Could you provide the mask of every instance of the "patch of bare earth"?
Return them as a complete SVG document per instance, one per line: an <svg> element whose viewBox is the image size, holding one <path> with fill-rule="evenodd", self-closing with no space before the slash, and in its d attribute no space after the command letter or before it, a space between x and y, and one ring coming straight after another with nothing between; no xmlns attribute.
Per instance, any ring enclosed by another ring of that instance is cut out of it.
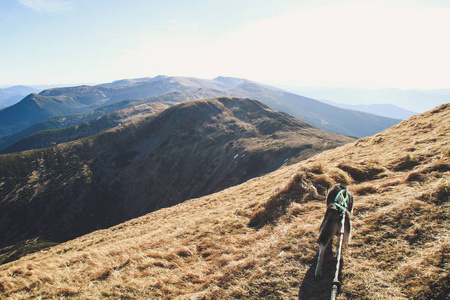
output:
<svg viewBox="0 0 450 300"><path fill-rule="evenodd" d="M449 273L450 121L450 105L444 105L432 111L411 118L380 134L322 153L307 160L209 196L191 200L173 207L157 211L106 230L102 230L22 258L17 261L0 266L0 294L9 299L56 299L65 298L88 299L108 298L117 299L155 298L164 299L328 299L336 260L331 252L326 253L323 278L315 279L314 274L317 251L316 240L320 223L325 211L324 199L327 185L336 182L346 183L355 195L352 241L345 247L341 279L342 289L338 299L448 299L450 282Z"/></svg>

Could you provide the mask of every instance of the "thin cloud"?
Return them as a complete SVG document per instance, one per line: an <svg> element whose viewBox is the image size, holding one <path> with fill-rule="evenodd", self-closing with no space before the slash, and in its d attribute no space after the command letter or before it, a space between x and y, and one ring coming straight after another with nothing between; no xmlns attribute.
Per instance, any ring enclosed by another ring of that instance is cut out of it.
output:
<svg viewBox="0 0 450 300"><path fill-rule="evenodd" d="M134 44L108 64L115 67L120 66L134 74L144 74L150 69L161 74L185 74L196 77L210 77L219 74L249 78L256 81L295 86L300 85L343 85L359 87L436 88L448 85L446 72L450 67L450 63L447 57L450 50L450 43L445 37L445 29L450 27L450 9L379 7L375 5L350 3L346 5L326 6L297 11L281 16L249 22L238 30L213 36L198 31L183 35L143 35L139 44Z"/></svg>
<svg viewBox="0 0 450 300"><path fill-rule="evenodd" d="M74 9L74 5L70 2L69 1L57 0L18 0L18 2L26 7L30 8L34 10L39 13L60 13L70 11Z"/></svg>
<svg viewBox="0 0 450 300"><path fill-rule="evenodd" d="M162 28L167 30L171 32L193 32L198 30L200 26L200 24L195 22L181 22L174 20L168 20L170 21L166 21Z"/></svg>

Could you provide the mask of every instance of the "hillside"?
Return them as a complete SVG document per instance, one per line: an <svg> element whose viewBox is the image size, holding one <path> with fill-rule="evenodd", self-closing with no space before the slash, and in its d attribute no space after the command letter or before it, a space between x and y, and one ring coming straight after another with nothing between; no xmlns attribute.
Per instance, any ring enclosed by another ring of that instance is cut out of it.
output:
<svg viewBox="0 0 450 300"><path fill-rule="evenodd" d="M218 97L225 95L239 97L246 97L256 99L263 102L273 109L279 111L286 112L325 131L351 136L360 137L369 136L380 132L400 122L400 120L383 117L372 114L346 109L339 108L313 99L290 93L272 89L251 82L247 82L228 90L220 91L209 89L200 90L195 93Z"/></svg>
<svg viewBox="0 0 450 300"><path fill-rule="evenodd" d="M157 211L105 230L100 230L0 267L0 292L11 299L45 298L58 299L62 297L78 299L101 298L228 299L328 299L336 260L326 253L323 278L314 279L318 229L325 211L324 198L326 186L334 182L346 183L355 195L352 242L344 249L344 262L342 270L342 291L338 299L448 299L450 280L449 274L450 232L449 219L450 123L442 121L450 119L450 105L446 104L420 115L415 116L381 133L338 148L324 152L300 163L284 167L274 172L220 192Z"/></svg>
<svg viewBox="0 0 450 300"><path fill-rule="evenodd" d="M159 113L151 115L140 121L116 127L103 133L69 143L57 145L49 148L4 155L0 155L0 226L9 230L0 232L0 244L4 246L26 239L40 237L52 241L64 241L97 229L111 226L160 208L174 205L191 198L206 195L243 182L249 179L274 170L290 159L304 159L321 151L353 141L349 138L325 132L285 114L276 112L257 101L237 98L220 98L216 99L192 101L174 106Z"/></svg>
<svg viewBox="0 0 450 300"><path fill-rule="evenodd" d="M237 78L219 77L212 80L184 77L174 77L158 76L154 78L144 78L132 80L123 80L109 84L94 86L86 86L59 88L45 90L38 94L31 94L18 103L10 107L0 110L0 138L14 134L24 130L29 132L28 127L58 115L83 113L126 100L137 99L144 99L172 92L183 92L196 99L228 96L248 98L261 101L273 109L285 112L324 130L329 132L360 137L375 134L399 122L400 120L381 117L365 113L342 109L311 99L285 92L276 88L263 85ZM190 100L188 96L186 100Z"/></svg>
<svg viewBox="0 0 450 300"><path fill-rule="evenodd" d="M31 126L17 133L0 138L0 153L8 153L47 147L57 143L70 141L102 132L116 126L120 123L125 124L132 120L136 120L144 116L155 111L153 108L163 108L187 101L199 99L191 95L183 92L174 91L145 99L133 100L125 100L104 106L88 112L68 115L58 115L47 119ZM82 130L88 126L89 130ZM48 130L52 130L50 135Z"/></svg>
<svg viewBox="0 0 450 300"><path fill-rule="evenodd" d="M54 117L31 127L31 128L62 127L61 129L56 129L38 130L36 133L26 134L34 130L30 130L11 136L0 138L0 154L10 153L34 149L45 148L57 144L71 141L90 136L105 131L114 127L132 122L148 116L153 113L161 111L169 107L168 105L158 102L152 102L139 105L133 105L132 107L109 113L103 114L104 110L100 109L87 113ZM64 124L69 124L74 122L76 125L65 127ZM89 119L81 124L78 120ZM94 119L96 115L101 115ZM25 137L20 139L21 135Z"/></svg>
<svg viewBox="0 0 450 300"><path fill-rule="evenodd" d="M147 82L132 85L113 87L87 86L56 88L45 90L37 94L31 94L15 105L0 110L0 137L11 135L37 123L57 115L80 113L87 112L103 106L115 103L124 100L147 98L173 91L194 91L195 88L183 85L175 81L165 80L161 81Z"/></svg>

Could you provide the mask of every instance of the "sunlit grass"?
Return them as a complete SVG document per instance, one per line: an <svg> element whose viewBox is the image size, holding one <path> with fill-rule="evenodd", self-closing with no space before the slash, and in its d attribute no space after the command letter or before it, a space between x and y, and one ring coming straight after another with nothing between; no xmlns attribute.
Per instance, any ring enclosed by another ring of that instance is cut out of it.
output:
<svg viewBox="0 0 450 300"><path fill-rule="evenodd" d="M0 292L8 299L41 298L46 299L72 298L77 299L235 299L299 299L321 299L329 297L330 283L334 274L335 259L329 254L325 261L323 278L314 279L318 229L325 210L324 200L327 184L343 181L352 184L348 187L355 195L352 242L344 247L344 260L342 272L342 291L338 299L444 299L448 286L450 237L449 210L449 157L441 153L450 146L450 124L439 120L450 119L450 108L419 116L427 131L416 136L417 120L413 118L373 138L362 139L355 143L322 153L309 159L212 195L188 201L176 206L160 210L108 229L95 232L60 245L24 257L17 261L0 266ZM404 162L409 148L404 145L414 145L414 157L420 157L420 163L399 167L398 162ZM258 213L263 216L257 226L248 226Z"/></svg>

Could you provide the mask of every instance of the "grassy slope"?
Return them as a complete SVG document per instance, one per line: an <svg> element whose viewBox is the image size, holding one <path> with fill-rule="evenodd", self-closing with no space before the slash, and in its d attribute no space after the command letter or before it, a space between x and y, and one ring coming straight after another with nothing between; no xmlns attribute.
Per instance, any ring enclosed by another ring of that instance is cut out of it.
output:
<svg viewBox="0 0 450 300"><path fill-rule="evenodd" d="M319 280L312 278L317 254L316 236L325 209L324 202L325 185L336 181L350 183L350 188L356 195L353 240L344 250L341 299L445 299L450 285L449 275L450 226L449 222L450 172L450 124L442 120L450 120L450 105L446 105L424 114L415 116L384 132L320 154L309 159L212 195L188 201L176 206L160 210L108 229L95 232L0 267L0 292L11 299L73 297L78 299L117 298L214 299L323 299L328 297L335 263L330 253L325 257L324 277Z"/></svg>
<svg viewBox="0 0 450 300"><path fill-rule="evenodd" d="M343 109L332 106L313 99L290 93L272 90L259 85L247 82L238 86L234 89L222 91L222 93L227 93L231 96L246 97L257 99L263 102L275 110L289 113L295 117L328 132L338 133L349 136L363 137L375 134L400 122L400 120L392 119L356 111ZM197 94L202 92L201 90L196 92Z"/></svg>

